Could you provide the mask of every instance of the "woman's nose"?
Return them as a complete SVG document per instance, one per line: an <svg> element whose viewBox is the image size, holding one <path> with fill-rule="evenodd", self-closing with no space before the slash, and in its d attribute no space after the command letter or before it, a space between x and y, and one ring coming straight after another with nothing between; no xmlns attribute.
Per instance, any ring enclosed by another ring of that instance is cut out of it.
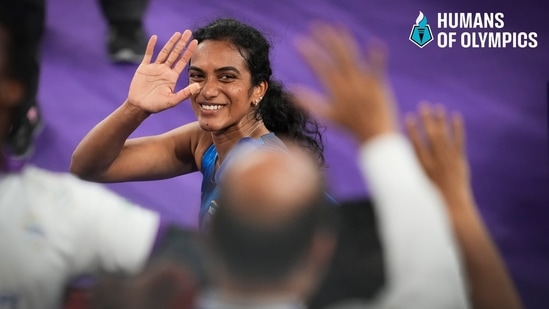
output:
<svg viewBox="0 0 549 309"><path fill-rule="evenodd" d="M201 90L200 94L206 99L210 99L216 97L219 93L219 89L216 81L209 80L205 80L201 85Z"/></svg>

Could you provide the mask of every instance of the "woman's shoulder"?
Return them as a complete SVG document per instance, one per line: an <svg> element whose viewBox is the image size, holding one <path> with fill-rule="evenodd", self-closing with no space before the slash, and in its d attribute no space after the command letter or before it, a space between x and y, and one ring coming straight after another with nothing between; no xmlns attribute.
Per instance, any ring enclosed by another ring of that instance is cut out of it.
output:
<svg viewBox="0 0 549 309"><path fill-rule="evenodd" d="M195 121L184 125L174 130L176 139L178 143L181 143L185 145L179 146L190 150L190 152L194 158L195 164L199 171L201 167L201 159L204 154L209 147L214 143L210 134L202 129L197 121Z"/></svg>
<svg viewBox="0 0 549 309"><path fill-rule="evenodd" d="M164 134L169 136L175 140L179 144L184 144L184 148L189 148L194 151L199 145L212 142L211 135L206 132L207 131L202 130L197 121L189 123L180 126Z"/></svg>

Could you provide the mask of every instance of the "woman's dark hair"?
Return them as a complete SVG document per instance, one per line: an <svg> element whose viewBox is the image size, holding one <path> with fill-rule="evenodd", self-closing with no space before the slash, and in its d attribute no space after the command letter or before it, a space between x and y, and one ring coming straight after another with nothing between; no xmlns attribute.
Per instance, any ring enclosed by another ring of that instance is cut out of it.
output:
<svg viewBox="0 0 549 309"><path fill-rule="evenodd" d="M256 29L231 18L221 18L193 31L193 37L200 43L206 40L227 41L235 45L244 59L251 74L252 85L256 86L265 80L268 84L267 91L256 111L256 118L263 121L267 129L282 137L290 138L308 148L316 155L320 163L324 165L322 133L319 124L304 110L295 104L293 96L284 90L281 83L271 78L272 72L269 54L271 46L264 36Z"/></svg>

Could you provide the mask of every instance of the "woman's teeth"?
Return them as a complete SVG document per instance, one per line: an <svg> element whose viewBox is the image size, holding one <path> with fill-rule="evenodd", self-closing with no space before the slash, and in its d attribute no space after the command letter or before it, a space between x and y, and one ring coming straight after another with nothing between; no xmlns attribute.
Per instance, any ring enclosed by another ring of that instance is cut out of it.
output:
<svg viewBox="0 0 549 309"><path fill-rule="evenodd" d="M201 107L207 110L218 110L224 107L224 105L213 105L201 104Z"/></svg>

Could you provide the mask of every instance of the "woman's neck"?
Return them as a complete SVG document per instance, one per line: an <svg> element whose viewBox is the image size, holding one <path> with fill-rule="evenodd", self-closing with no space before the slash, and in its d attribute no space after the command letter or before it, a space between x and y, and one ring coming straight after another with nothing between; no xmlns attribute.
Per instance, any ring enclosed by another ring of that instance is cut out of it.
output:
<svg viewBox="0 0 549 309"><path fill-rule="evenodd" d="M262 120L255 120L246 122L241 125L230 128L225 131L219 133L214 131L212 134L213 144L215 145L218 155L218 164L220 164L237 143L244 137L251 137L256 139L264 135L269 133L269 131L264 124Z"/></svg>

